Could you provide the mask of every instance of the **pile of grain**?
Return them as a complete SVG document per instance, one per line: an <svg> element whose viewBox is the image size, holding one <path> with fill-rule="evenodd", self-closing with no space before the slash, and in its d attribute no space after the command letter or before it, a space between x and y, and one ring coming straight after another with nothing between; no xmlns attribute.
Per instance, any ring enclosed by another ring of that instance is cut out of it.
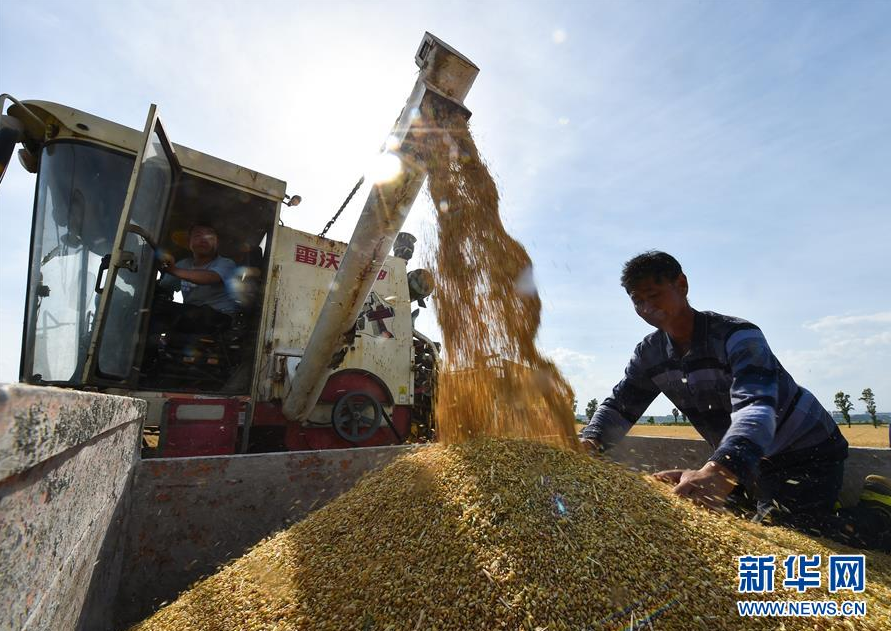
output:
<svg viewBox="0 0 891 631"><path fill-rule="evenodd" d="M541 302L533 280L532 263L525 249L507 233L500 218L498 190L478 152L463 113L444 101L431 100L421 109L429 131L422 144L428 173L429 192L437 213L438 245L430 265L435 271L437 286L432 296L442 334L445 361L439 379L435 409L437 436L441 442L451 443L481 436L530 438L577 449L572 390L551 361L539 354L535 341L540 322Z"/></svg>
<svg viewBox="0 0 891 631"><path fill-rule="evenodd" d="M817 541L784 529L755 526L738 519L707 513L673 496L666 487L610 462L528 441L481 439L456 445L422 447L359 482L356 487L297 524L256 546L251 552L199 584L136 628L140 631L350 630L377 631L528 629L566 630L644 628L689 630L779 628L778 620L741 619L736 612L738 554L823 554L830 553L849 550L828 541ZM861 595L827 593L825 587L800 594L782 588L782 571L777 572L777 599L863 599L869 601L868 617L848 623L825 619L785 618L785 629L891 629L891 557L866 552L867 591Z"/></svg>

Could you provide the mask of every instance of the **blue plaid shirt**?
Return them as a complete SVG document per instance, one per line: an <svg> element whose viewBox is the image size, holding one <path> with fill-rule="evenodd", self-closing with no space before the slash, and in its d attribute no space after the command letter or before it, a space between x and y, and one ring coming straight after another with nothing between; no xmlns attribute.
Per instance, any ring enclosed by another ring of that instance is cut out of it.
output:
<svg viewBox="0 0 891 631"><path fill-rule="evenodd" d="M678 355L668 335L658 329L638 344L625 372L625 376L598 408L590 422L582 431L582 437L599 439L607 448L619 442L661 391L683 413L715 450L710 459L726 466L743 481L752 480L761 458L814 446L826 440L837 431L836 423L811 393L797 384L773 354L761 330L747 321L707 311L694 313L694 330L690 351L682 357Z"/></svg>

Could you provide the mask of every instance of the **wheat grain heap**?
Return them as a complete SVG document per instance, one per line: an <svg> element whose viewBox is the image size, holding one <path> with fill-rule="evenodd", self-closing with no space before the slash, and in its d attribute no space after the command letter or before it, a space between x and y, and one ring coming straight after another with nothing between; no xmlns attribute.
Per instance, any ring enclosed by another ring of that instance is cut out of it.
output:
<svg viewBox="0 0 891 631"><path fill-rule="evenodd" d="M667 487L608 461L576 452L570 389L552 363L538 353L534 341L539 323L540 301L531 282L531 261L521 246L506 234L499 218L497 189L480 159L462 115L428 110L426 147L431 197L438 208L439 246L434 261L439 281L435 299L445 347L446 371L440 381L436 412L440 444L420 447L360 481L356 487L196 585L135 629L142 631L422 631L645 629L891 629L891 557L867 552L867 591L855 598L869 601L867 617L849 621L803 618L741 619L736 611L738 555L829 554L847 548L790 531L753 525L737 518L705 512L672 495ZM783 599L842 600L826 592L825 587L800 594L782 589L775 596Z"/></svg>
<svg viewBox="0 0 891 631"><path fill-rule="evenodd" d="M778 620L741 619L735 610L738 554L823 554L849 550L828 541L817 541L788 530L754 525L733 517L710 514L670 494L665 486L607 461L525 440L479 439L456 445L420 447L379 472L364 477L357 486L297 524L263 542L217 574L201 582L138 627L139 631L349 630L542 630L623 629L634 623L645 629L739 629L780 628ZM867 591L855 596L869 601L867 618L852 619L853 628L840 620L785 618L785 629L891 629L891 557L866 552ZM827 593L824 586L801 594L780 588L771 596L784 599L844 599Z"/></svg>

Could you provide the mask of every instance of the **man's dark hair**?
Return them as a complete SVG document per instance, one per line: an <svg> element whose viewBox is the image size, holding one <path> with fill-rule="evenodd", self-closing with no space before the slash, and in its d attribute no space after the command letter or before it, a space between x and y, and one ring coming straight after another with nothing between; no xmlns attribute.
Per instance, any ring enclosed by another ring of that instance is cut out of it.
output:
<svg viewBox="0 0 891 631"><path fill-rule="evenodd" d="M209 221L199 220L191 223L188 229L188 236L190 237L195 229L200 227L210 229L215 234L219 237L219 233L213 223Z"/></svg>
<svg viewBox="0 0 891 631"><path fill-rule="evenodd" d="M672 256L664 252L651 250L638 255L628 261L624 264L621 279L621 284L628 294L642 280L651 279L658 284L666 280L674 282L682 272L681 264Z"/></svg>

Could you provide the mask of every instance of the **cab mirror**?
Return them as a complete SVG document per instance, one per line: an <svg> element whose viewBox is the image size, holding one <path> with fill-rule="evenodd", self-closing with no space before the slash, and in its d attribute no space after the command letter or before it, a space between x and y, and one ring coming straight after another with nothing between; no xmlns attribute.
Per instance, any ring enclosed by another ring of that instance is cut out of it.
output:
<svg viewBox="0 0 891 631"><path fill-rule="evenodd" d="M1 183L16 144L21 141L24 136L24 127L18 119L9 115L0 115L0 181Z"/></svg>

